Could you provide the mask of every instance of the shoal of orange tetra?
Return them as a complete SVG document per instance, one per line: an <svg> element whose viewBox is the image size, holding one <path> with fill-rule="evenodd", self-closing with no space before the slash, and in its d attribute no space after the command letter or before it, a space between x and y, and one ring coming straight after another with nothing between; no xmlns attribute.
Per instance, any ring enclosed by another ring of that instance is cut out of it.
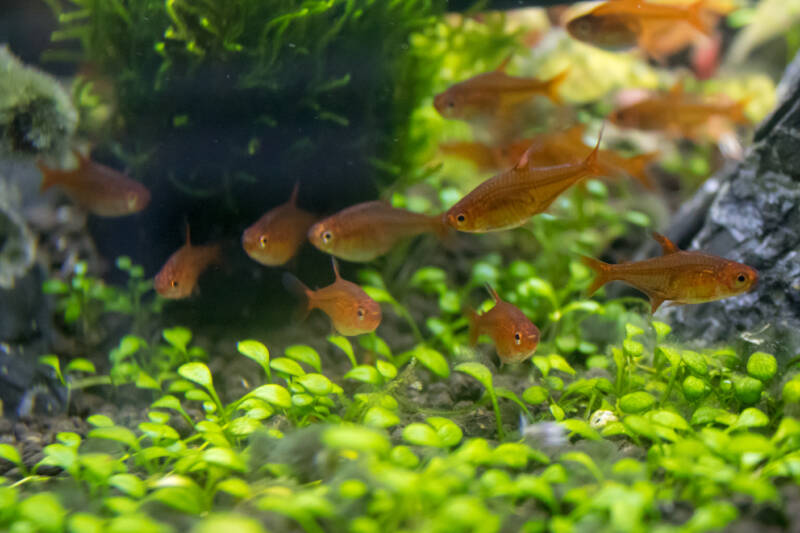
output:
<svg viewBox="0 0 800 533"><path fill-rule="evenodd" d="M353 336L373 332L381 322L382 316L379 304L368 295L360 286L341 277L336 260L332 258L335 281L330 285L317 290L312 290L291 274L285 272L283 280L284 286L291 292L301 299L300 314L303 319L312 309L320 309L329 317L335 330L343 336Z"/></svg>
<svg viewBox="0 0 800 533"><path fill-rule="evenodd" d="M608 282L618 280L629 284L640 290L649 296L651 304L651 311L655 312L664 301L671 301L673 305L708 302L734 296L748 291L754 287L759 276L756 270L744 264L699 251L686 251L678 249L668 238L655 232L653 237L661 244L663 252L662 256L641 261L613 265L585 256L582 261L596 272L597 276L589 289L590 295Z"/></svg>
<svg viewBox="0 0 800 533"><path fill-rule="evenodd" d="M186 243L171 255L154 278L154 287L160 296L170 299L182 299L191 296L196 290L199 277L210 265L220 262L221 256L221 248L220 244L192 245L189 229L187 224L186 233Z"/></svg>
<svg viewBox="0 0 800 533"><path fill-rule="evenodd" d="M284 264L290 260L296 253L305 240L308 230L318 217L298 207L297 200L299 184L295 184L289 201L270 210L244 231L242 238L242 245L247 254L256 261L262 264L270 266L276 266Z"/></svg>
<svg viewBox="0 0 800 533"><path fill-rule="evenodd" d="M93 214L105 217L116 217L129 215L144 210L150 202L150 192L144 185L107 166L97 163L75 149L74 153L78 160L78 167L72 170L60 170L49 167L38 161L37 165L43 176L40 188L43 191L55 186L61 189L76 202Z"/></svg>
<svg viewBox="0 0 800 533"><path fill-rule="evenodd" d="M499 357L502 363L520 363L529 358L535 351L538 345L540 334L539 330L525 314L513 305L502 300L493 288L486 286L496 305L480 315L470 309L465 310L470 326L469 340L471 345L475 345L480 335L484 334L490 337L494 343Z"/></svg>
<svg viewBox="0 0 800 533"><path fill-rule="evenodd" d="M338 258L356 262L366 262L385 254L403 239L429 232L443 235L447 229L443 222L441 215L426 215L394 207L383 201L372 201L354 205L316 223L308 230L308 238L315 247Z"/></svg>

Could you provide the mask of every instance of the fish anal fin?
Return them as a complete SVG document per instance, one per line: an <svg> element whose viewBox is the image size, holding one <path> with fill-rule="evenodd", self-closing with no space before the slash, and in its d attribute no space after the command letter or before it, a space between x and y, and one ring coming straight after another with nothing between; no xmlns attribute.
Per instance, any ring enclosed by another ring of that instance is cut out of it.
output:
<svg viewBox="0 0 800 533"><path fill-rule="evenodd" d="M571 69L568 67L547 81L547 97L555 104L560 105L562 101L559 91L560 87L569 75Z"/></svg>
<svg viewBox="0 0 800 533"><path fill-rule="evenodd" d="M464 314L465 314L469 324L469 337L468 341L471 347L476 345L480 335L480 326L479 324L480 316L472 309L464 306L463 310Z"/></svg>
<svg viewBox="0 0 800 533"><path fill-rule="evenodd" d="M674 243L665 236L657 232L653 232L653 237L661 246L663 255L667 255L681 251Z"/></svg>
<svg viewBox="0 0 800 533"><path fill-rule="evenodd" d="M659 297L653 296L651 294L650 298L651 308L651 314L654 314L658 309L664 301L664 299Z"/></svg>
<svg viewBox="0 0 800 533"><path fill-rule="evenodd" d="M335 257L332 256L331 259L332 263L332 267L335 275L336 280L340 280L341 278L339 270L338 263Z"/></svg>

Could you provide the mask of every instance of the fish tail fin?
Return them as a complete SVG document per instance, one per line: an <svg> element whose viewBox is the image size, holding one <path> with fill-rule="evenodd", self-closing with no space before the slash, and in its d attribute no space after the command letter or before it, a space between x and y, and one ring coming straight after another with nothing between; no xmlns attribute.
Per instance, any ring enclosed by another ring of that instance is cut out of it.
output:
<svg viewBox="0 0 800 533"><path fill-rule="evenodd" d="M442 240L447 238L450 234L450 227L447 223L446 218L446 212L436 215L432 215L430 218L431 230L435 233L438 238Z"/></svg>
<svg viewBox="0 0 800 533"><path fill-rule="evenodd" d="M224 256L222 252L222 243L214 243L209 245L208 246L208 250L209 264L222 265L224 264Z"/></svg>
<svg viewBox="0 0 800 533"><path fill-rule="evenodd" d="M56 185L59 183L59 177L61 173L57 170L47 166L39 160L37 160L36 165L42 175L42 181L40 187L40 192L43 192Z"/></svg>
<svg viewBox="0 0 800 533"><path fill-rule="evenodd" d="M625 171L631 176L637 180L646 188L650 190L654 190L655 186L652 179L647 171L648 166L654 162L660 155L660 152L654 152L642 154L629 158L625 162Z"/></svg>
<svg viewBox="0 0 800 533"><path fill-rule="evenodd" d="M282 282L286 290L298 298L299 302L293 314L293 318L297 321L303 321L312 309L312 298L313 292L293 274L285 272L282 278Z"/></svg>
<svg viewBox="0 0 800 533"><path fill-rule="evenodd" d="M475 346L477 342L480 335L479 322L479 316L474 310L470 308L465 306L462 310L468 321L469 325L469 337L468 341L471 346Z"/></svg>
<svg viewBox="0 0 800 533"><path fill-rule="evenodd" d="M589 288L587 292L587 297L591 296L601 287L613 279L610 264L604 262L588 256L581 256L581 262L595 272L596 276Z"/></svg>
<svg viewBox="0 0 800 533"><path fill-rule="evenodd" d="M746 124L750 122L750 119L746 116L745 111L748 106L753 99L753 95L750 95L737 102L733 105L730 113L730 117L734 122L738 123L742 123Z"/></svg>
<svg viewBox="0 0 800 533"><path fill-rule="evenodd" d="M555 104L560 105L563 103L559 91L560 87L569 75L570 68L566 68L561 72L549 80L548 79L546 90L548 98Z"/></svg>
<svg viewBox="0 0 800 533"><path fill-rule="evenodd" d="M605 126L605 121L600 130L596 144L594 148L584 161L584 166L592 175L604 175L604 168L599 164L598 159L599 149Z"/></svg>
<svg viewBox="0 0 800 533"><path fill-rule="evenodd" d="M705 8L706 0L697 0L688 7L688 16L687 20L691 25L704 34L711 37L714 29L712 24L708 17L705 16Z"/></svg>

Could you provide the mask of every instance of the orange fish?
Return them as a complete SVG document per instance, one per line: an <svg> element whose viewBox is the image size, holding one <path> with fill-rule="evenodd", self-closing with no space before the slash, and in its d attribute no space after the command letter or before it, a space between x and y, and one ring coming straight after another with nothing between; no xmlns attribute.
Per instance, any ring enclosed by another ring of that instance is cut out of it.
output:
<svg viewBox="0 0 800 533"><path fill-rule="evenodd" d="M195 289L200 275L212 264L221 262L221 248L220 244L201 245L197 246L191 244L189 228L187 224L186 233L186 243L172 254L155 277L154 282L155 289L162 297L172 299L182 299L191 296Z"/></svg>
<svg viewBox="0 0 800 533"><path fill-rule="evenodd" d="M514 108L515 106L528 101L536 94L544 95L558 105L561 101L557 90L568 74L567 70L546 81L533 78L512 77L505 73L505 68L510 59L510 56L494 71L481 74L467 80L455 84L434 97L434 106L441 116L452 119L471 120L475 118L488 116L492 117Z"/></svg>
<svg viewBox="0 0 800 533"><path fill-rule="evenodd" d="M349 207L314 224L308 232L308 238L314 246L324 252L349 261L360 262L370 261L390 251L400 240L428 232L433 232L442 236L446 234L447 228L444 224L441 215L426 215L393 207L383 201L370 201Z"/></svg>
<svg viewBox="0 0 800 533"><path fill-rule="evenodd" d="M578 163L572 162L552 166L532 167L530 153L535 147L525 152L515 167L482 183L447 211L445 217L448 224L459 231L479 233L515 228L525 223L529 218L546 210L556 198L574 184L591 175L603 175L603 170L598 163L599 143L602 135L601 131L597 144L588 156Z"/></svg>
<svg viewBox="0 0 800 533"><path fill-rule="evenodd" d="M74 153L80 163L76 169L67 171L50 168L37 161L37 165L43 176L40 190L44 191L54 186L58 186L76 202L93 214L105 217L116 217L129 215L143 210L148 205L151 196L149 190L140 183L109 167L92 161L75 149Z"/></svg>
<svg viewBox="0 0 800 533"><path fill-rule="evenodd" d="M687 23L702 34L711 35L716 20L710 20L705 16L706 0L699 0L687 6L648 2L644 0L610 0L592 8L589 12L578 15L567 22L566 29L574 38L601 48L615 51L643 45L652 41L652 35L663 30L667 24L674 26L681 23Z"/></svg>
<svg viewBox="0 0 800 533"><path fill-rule="evenodd" d="M522 311L513 305L500 299L495 290L487 285L487 288L495 303L494 307L480 315L470 309L465 309L470 326L469 341L472 346L476 345L480 335L485 334L490 337L495 344L498 355L502 363L520 363L529 358L535 351L538 345L540 334L539 330Z"/></svg>
<svg viewBox="0 0 800 533"><path fill-rule="evenodd" d="M489 146L481 142L461 141L455 142L440 143L439 147L439 151L445 155L467 160L475 164L479 171L491 171L510 167L504 163L504 159L500 150Z"/></svg>
<svg viewBox="0 0 800 533"><path fill-rule="evenodd" d="M315 291L310 289L294 276L288 273L284 274L283 282L285 287L304 301L300 308L303 319L312 309L320 309L329 317L335 330L343 336L353 336L373 332L381 322L382 316L379 304L371 298L359 285L341 278L336 260L332 258L335 280L331 285Z"/></svg>
<svg viewBox="0 0 800 533"><path fill-rule="evenodd" d="M582 257L583 262L598 274L588 290L589 296L608 282L617 280L626 282L648 295L651 303L651 309L653 314L664 301L671 301L673 305L707 302L726 298L746 292L753 288L758 279L758 272L749 266L720 257L698 251L682 251L664 236L654 232L653 236L662 246L663 256L640 261L613 265L586 256Z"/></svg>
<svg viewBox="0 0 800 533"><path fill-rule="evenodd" d="M295 184L289 201L268 211L257 221L245 230L242 237L242 245L247 254L256 261L264 265L273 266L282 265L292 258L305 240L308 230L316 220L316 216L297 207L298 184Z"/></svg>
<svg viewBox="0 0 800 533"><path fill-rule="evenodd" d="M609 116L609 120L618 126L653 131L664 131L675 137L681 137L695 140L705 136L717 137L714 132L723 124L749 124L749 120L743 112L749 100L731 102L724 99L715 99L684 92L682 80L668 92L655 94L616 110Z"/></svg>

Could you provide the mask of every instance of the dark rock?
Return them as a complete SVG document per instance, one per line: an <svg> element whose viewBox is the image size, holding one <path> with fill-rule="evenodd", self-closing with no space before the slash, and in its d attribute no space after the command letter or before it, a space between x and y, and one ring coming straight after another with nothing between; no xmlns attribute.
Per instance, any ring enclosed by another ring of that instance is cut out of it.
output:
<svg viewBox="0 0 800 533"><path fill-rule="evenodd" d="M741 163L722 170L679 212L673 229L668 232L679 243L691 243L691 248L700 249L750 265L759 271L760 277L756 290L744 295L702 305L668 308L666 312L677 335L703 345L725 342L745 342L760 350L772 352L785 361L800 351L800 54L789 66L779 89L780 102L775 111L757 129L752 146Z"/></svg>

